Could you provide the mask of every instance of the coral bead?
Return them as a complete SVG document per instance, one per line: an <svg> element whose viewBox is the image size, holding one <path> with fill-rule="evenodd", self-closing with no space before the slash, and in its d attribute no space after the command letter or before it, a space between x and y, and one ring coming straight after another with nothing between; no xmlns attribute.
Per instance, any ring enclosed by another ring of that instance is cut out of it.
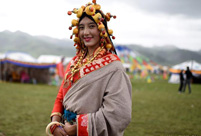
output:
<svg viewBox="0 0 201 136"><path fill-rule="evenodd" d="M116 19L116 16L114 14L113 18Z"/></svg>
<svg viewBox="0 0 201 136"><path fill-rule="evenodd" d="M115 39L115 36L112 36L112 39Z"/></svg>
<svg viewBox="0 0 201 136"><path fill-rule="evenodd" d="M104 18L101 18L101 22L105 21L104 20Z"/></svg>
<svg viewBox="0 0 201 136"><path fill-rule="evenodd" d="M104 42L104 38L101 38L101 42Z"/></svg>
<svg viewBox="0 0 201 136"><path fill-rule="evenodd" d="M73 13L70 11L68 11L67 14L70 15Z"/></svg>
<svg viewBox="0 0 201 136"><path fill-rule="evenodd" d="M69 30L72 30L72 27L70 25Z"/></svg>
<svg viewBox="0 0 201 136"><path fill-rule="evenodd" d="M72 36L71 34L70 39L72 39L73 35Z"/></svg>
<svg viewBox="0 0 201 136"><path fill-rule="evenodd" d="M80 48L77 44L76 49L80 49Z"/></svg>
<svg viewBox="0 0 201 136"><path fill-rule="evenodd" d="M89 7L90 11L93 12L94 8L93 7Z"/></svg>

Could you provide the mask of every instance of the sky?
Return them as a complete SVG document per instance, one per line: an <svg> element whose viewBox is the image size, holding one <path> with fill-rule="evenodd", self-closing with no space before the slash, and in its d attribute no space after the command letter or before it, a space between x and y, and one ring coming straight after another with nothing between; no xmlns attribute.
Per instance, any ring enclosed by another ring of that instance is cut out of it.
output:
<svg viewBox="0 0 201 136"><path fill-rule="evenodd" d="M101 9L105 13L109 12L117 17L116 19L112 19L108 24L110 29L112 29L116 38L113 42L116 44L138 44L146 47L161 46L175 46L181 49L186 49L194 51L197 51L201 49L201 7L200 9L201 1L199 0L97 0L97 3L101 5ZM86 0L0 0L0 32L6 30L14 32L19 30L34 36L43 35L61 39L65 38L69 40L72 33L68 28L71 24L71 19L76 19L75 15L68 16L66 13L74 8L78 8L92 1Z"/></svg>

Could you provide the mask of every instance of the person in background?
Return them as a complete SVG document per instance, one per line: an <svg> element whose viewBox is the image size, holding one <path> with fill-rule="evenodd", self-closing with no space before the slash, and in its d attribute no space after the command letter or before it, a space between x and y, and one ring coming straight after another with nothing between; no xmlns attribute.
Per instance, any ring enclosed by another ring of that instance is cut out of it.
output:
<svg viewBox="0 0 201 136"><path fill-rule="evenodd" d="M22 70L21 73L21 83L30 83L30 78L26 71L24 70Z"/></svg>
<svg viewBox="0 0 201 136"><path fill-rule="evenodd" d="M20 82L20 76L16 71L12 71L12 81L15 82Z"/></svg>
<svg viewBox="0 0 201 136"><path fill-rule="evenodd" d="M188 66L185 72L186 78L184 84L183 92L185 92L186 86L187 85L188 85L189 93L190 95L191 91L191 85L192 73L189 68Z"/></svg>
<svg viewBox="0 0 201 136"><path fill-rule="evenodd" d="M56 65L56 77L57 79L55 80L59 80L58 81L57 85L61 85L61 83L64 77L64 68L63 64L64 60L64 57L62 57L60 62Z"/></svg>
<svg viewBox="0 0 201 136"><path fill-rule="evenodd" d="M184 81L183 70L181 70L179 74L180 76L180 83L179 90L178 90L180 94L182 92Z"/></svg>

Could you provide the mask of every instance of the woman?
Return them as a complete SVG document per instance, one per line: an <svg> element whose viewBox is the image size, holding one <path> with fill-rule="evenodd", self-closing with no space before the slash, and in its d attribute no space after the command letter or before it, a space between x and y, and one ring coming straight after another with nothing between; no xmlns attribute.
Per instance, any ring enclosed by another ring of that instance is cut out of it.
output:
<svg viewBox="0 0 201 136"><path fill-rule="evenodd" d="M73 20L71 25L76 27L73 30L73 35L75 35L75 45L78 51L77 51L76 55L67 66L65 77L57 96L51 116L52 122L49 124L52 134L56 136L72 135L83 136L123 136L124 131L131 119L131 86L130 81L124 70L119 58L115 54L115 49L110 38L112 34L112 30L108 30L106 21L109 21L111 17L116 18L108 13L106 15L102 13L98 4L93 0L93 3L88 3L87 5L69 12L67 14L76 13L79 20ZM65 124L61 128L57 122L63 122L64 119Z"/></svg>

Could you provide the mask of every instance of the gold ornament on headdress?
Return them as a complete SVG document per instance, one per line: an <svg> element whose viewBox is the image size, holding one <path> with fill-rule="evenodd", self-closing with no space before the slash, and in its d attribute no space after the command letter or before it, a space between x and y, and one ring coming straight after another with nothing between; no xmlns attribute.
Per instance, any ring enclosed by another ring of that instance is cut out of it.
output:
<svg viewBox="0 0 201 136"><path fill-rule="evenodd" d="M92 3L88 2L85 6L81 6L79 9L75 8L71 11L67 11L68 15L71 15L72 13L76 14L78 19L73 19L71 23L72 24L69 28L71 31L72 27L74 27L72 35L71 34L70 39L72 39L74 35L75 36L74 41L75 42L74 47L75 45L77 50L78 48L78 51L84 47L81 46L83 46L80 40L78 35L79 31L78 26L79 19L82 15L85 12L87 15L92 16L92 17L97 24L98 28L100 32L101 40L101 46L103 46L104 45L107 50L114 50L114 48L110 40L109 36L112 36L112 39L116 39L115 38L113 35L113 31L111 29L105 28L105 25L103 23L104 19L108 22L112 18L116 19L116 16L109 13L104 14L100 9L101 9L101 7L100 5L96 3L96 0L92 0ZM96 13L97 10L99 10L103 15L99 14L101 13ZM108 34L106 30L106 29L108 29Z"/></svg>

